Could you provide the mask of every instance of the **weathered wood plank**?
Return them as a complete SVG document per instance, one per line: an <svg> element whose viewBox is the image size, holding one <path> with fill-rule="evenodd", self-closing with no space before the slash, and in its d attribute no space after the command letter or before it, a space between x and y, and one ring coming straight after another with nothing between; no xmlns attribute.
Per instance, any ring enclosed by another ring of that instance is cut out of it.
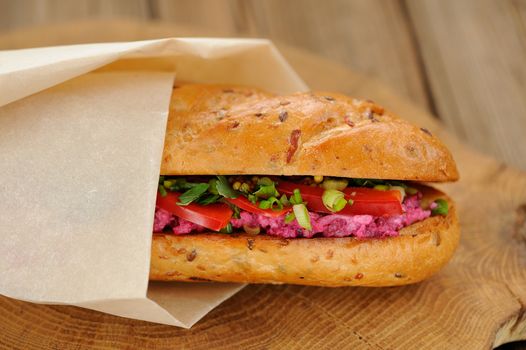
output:
<svg viewBox="0 0 526 350"><path fill-rule="evenodd" d="M147 0L77 0L73 1L63 0L0 0L0 30L12 30L16 28L59 22L78 20L90 18L121 18L125 17L146 20L150 18L150 8Z"/></svg>
<svg viewBox="0 0 526 350"><path fill-rule="evenodd" d="M240 15L238 3L234 0L180 0L176 1L168 0L150 0L152 5L154 18L180 25L191 26L199 29L198 35L203 35L215 37L224 36L234 36L244 35L243 31L239 29L237 25Z"/></svg>
<svg viewBox="0 0 526 350"><path fill-rule="evenodd" d="M453 1L431 0L408 0L409 15L414 23L419 44L421 48L433 95L439 115L454 132L481 151L494 155L510 164L526 169L526 146L524 142L524 136L526 132L526 2L509 0L471 0Z"/></svg>
<svg viewBox="0 0 526 350"><path fill-rule="evenodd" d="M245 1L223 0L218 1L204 0L185 0L176 2L167 0L152 0L159 19L172 21L177 24L196 25L202 28L206 28L210 36L240 36L265 37L313 52L344 64L357 71L376 77L390 85L402 95L406 96L422 107L427 108L429 104L410 30L401 4L396 1L335 0L322 2L315 0L289 0Z"/></svg>

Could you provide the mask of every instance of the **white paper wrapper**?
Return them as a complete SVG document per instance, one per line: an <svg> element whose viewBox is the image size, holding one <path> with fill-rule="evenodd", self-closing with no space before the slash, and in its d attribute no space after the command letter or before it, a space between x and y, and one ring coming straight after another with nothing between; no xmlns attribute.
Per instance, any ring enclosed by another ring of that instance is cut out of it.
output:
<svg viewBox="0 0 526 350"><path fill-rule="evenodd" d="M265 40L225 39L164 39L139 42L66 46L0 52L0 294L24 300L43 303L72 304L126 317L185 327L190 327L213 308L240 289L242 285L224 284L148 283L149 261L155 199L168 109L174 76L183 81L254 85L280 94L306 90L305 85L283 59L272 44Z"/></svg>

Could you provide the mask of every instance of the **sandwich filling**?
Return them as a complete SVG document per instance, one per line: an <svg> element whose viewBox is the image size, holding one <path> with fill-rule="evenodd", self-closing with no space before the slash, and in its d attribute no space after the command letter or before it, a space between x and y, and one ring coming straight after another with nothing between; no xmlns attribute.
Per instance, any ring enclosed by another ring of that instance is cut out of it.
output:
<svg viewBox="0 0 526 350"><path fill-rule="evenodd" d="M177 177L160 177L153 231L157 233L162 232L180 235L214 231L226 234L237 232L245 232L253 235L262 234L287 238L340 237L352 236L362 239L398 236L400 229L434 215L447 215L447 202L440 199L423 207L421 191L403 182L366 179L351 179L320 177L261 177L257 176Z"/></svg>

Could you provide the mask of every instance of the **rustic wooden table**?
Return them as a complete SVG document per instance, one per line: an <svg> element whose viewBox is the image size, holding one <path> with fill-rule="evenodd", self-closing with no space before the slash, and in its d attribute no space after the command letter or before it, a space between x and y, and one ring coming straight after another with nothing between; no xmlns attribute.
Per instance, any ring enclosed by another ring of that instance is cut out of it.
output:
<svg viewBox="0 0 526 350"><path fill-rule="evenodd" d="M526 128L525 46L524 41L525 3L515 1L474 2L412 1L403 2L371 1L286 2L224 1L79 1L75 2L27 1L8 2L0 0L0 29L17 29L0 36L0 49L86 42L142 39L163 36L208 35L217 36L266 36L289 45L280 45L288 59L312 87L372 97L405 117L434 126L435 132L443 133L424 111L438 114L450 131L479 150L496 156L507 163L526 168L526 145L522 136ZM432 344L453 347L463 344L470 348L490 346L496 336L501 341L512 340L523 323L526 297L524 245L515 240L509 246L504 239L515 239L525 234L526 200L526 176L479 156L444 133L461 165L461 169L479 172L464 177L464 181L448 189L458 191L465 233L462 246L451 268L473 269L460 277L481 284L480 291L475 292L471 283L466 285L466 295L459 301L454 294L451 300L429 301L428 297L439 298L431 283L449 283L453 290L459 276L453 278L446 272L441 278L419 287L389 291L351 292L352 297L366 297L356 305L384 307L383 297L402 309L392 314L407 315L409 304L454 308L450 311L436 310L440 324L427 323L423 313L401 323L419 330L410 336L396 325L397 315L388 316L395 323L373 331L344 312L363 313L351 305L338 306L338 297L350 303L349 296L340 291L298 287L250 287L215 311L189 332L128 320L70 307L38 306L4 298L0 298L0 346L26 348L107 347L168 347L175 344L188 347L222 346L305 347L337 346L396 348ZM506 188L499 199L486 207L504 214L502 220L492 221L486 237L480 238L482 225L475 222L482 211L465 212L471 196L481 195L480 189L493 183ZM124 20L93 23L88 17L105 17L110 14L145 19L175 20L176 25L158 23L142 24ZM20 28L28 24L65 20L77 19L75 23L46 25L40 28ZM353 71L376 77L396 91L395 95L383 86ZM289 44L316 52L316 56L290 48ZM295 326L279 327L281 319ZM413 105L396 96L401 95L412 100ZM494 334L503 323L508 329ZM306 320L320 324L300 326ZM512 284L499 285L503 278ZM492 295L483 303L482 295ZM486 302L495 298L495 306ZM519 344L507 348L525 348Z"/></svg>

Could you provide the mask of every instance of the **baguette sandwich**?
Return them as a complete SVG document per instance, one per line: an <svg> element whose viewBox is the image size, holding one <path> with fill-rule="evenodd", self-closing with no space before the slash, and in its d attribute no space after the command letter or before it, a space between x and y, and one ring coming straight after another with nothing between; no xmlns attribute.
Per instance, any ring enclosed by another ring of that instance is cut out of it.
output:
<svg viewBox="0 0 526 350"><path fill-rule="evenodd" d="M189 84L175 87L172 96L161 169L154 222L150 275L150 280L171 281L205 281L259 283L285 283L324 286L391 286L415 283L432 275L448 262L459 242L459 229L454 202L445 194L423 183L458 180L456 165L448 149L426 129L415 126L397 117L371 101L358 100L340 94L311 92L279 97L255 88L220 85Z"/></svg>

